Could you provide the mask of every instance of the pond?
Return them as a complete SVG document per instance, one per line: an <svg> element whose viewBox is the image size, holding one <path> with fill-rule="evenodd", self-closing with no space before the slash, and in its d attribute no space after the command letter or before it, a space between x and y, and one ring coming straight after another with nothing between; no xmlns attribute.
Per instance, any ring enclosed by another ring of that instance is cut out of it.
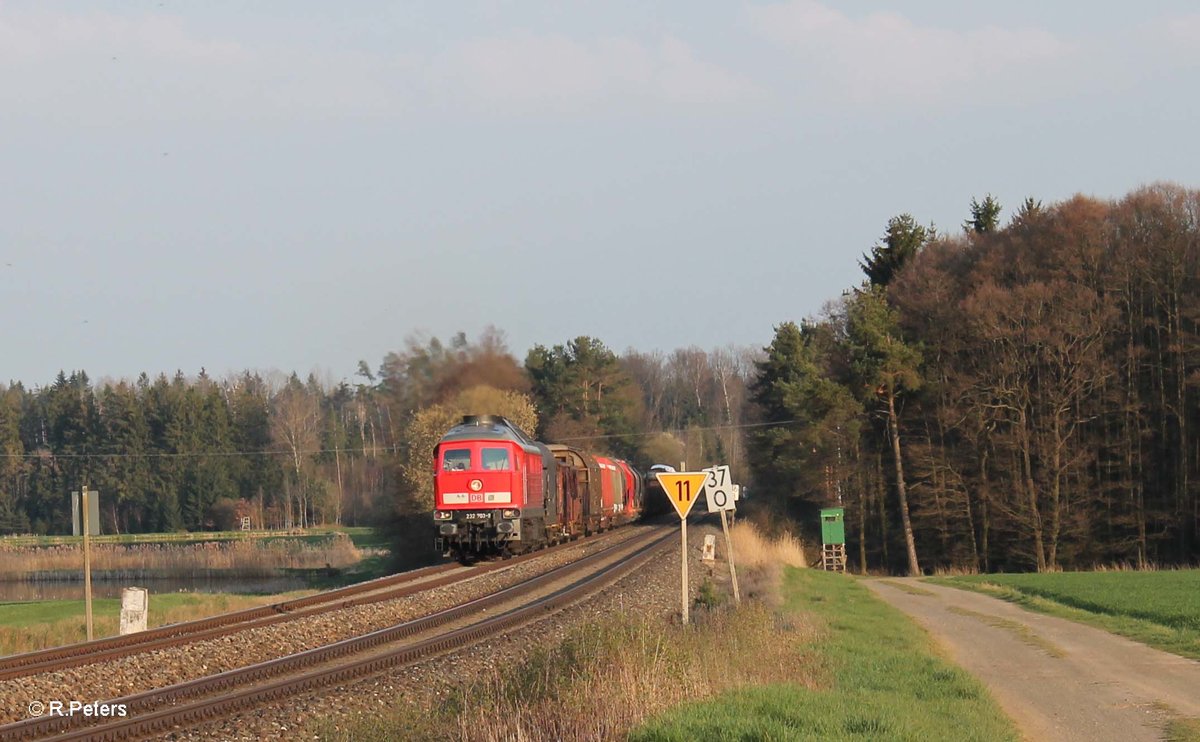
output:
<svg viewBox="0 0 1200 742"><path fill-rule="evenodd" d="M124 587L141 587L149 590L150 595L181 592L255 594L271 594L306 589L308 585L302 576L289 576L253 578L242 578L198 576L189 578L153 578L122 581L112 580L92 580L93 598L119 598ZM45 600L82 600L84 592L83 581L43 580L0 581L0 602L38 601Z"/></svg>

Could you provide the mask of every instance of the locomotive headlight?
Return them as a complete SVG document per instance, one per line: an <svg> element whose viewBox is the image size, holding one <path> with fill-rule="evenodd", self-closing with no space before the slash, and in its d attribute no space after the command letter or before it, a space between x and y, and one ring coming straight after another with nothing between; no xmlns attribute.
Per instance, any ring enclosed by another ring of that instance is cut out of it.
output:
<svg viewBox="0 0 1200 742"><path fill-rule="evenodd" d="M449 511L435 511L434 518L435 516L435 520L449 520L453 518L453 513Z"/></svg>
<svg viewBox="0 0 1200 742"><path fill-rule="evenodd" d="M517 509L506 509L501 512L503 518L512 519L518 518L520 515L520 511Z"/></svg>

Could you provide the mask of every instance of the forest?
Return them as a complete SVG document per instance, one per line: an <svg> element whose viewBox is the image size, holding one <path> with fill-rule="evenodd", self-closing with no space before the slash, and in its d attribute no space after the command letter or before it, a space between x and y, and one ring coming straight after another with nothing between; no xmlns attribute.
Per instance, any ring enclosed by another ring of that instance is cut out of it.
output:
<svg viewBox="0 0 1200 742"><path fill-rule="evenodd" d="M50 385L29 389L15 382L0 388L0 533L71 533L70 493L84 484L100 493L102 531L110 533L229 529L248 516L254 528L301 528L316 525L382 523L397 514L423 514L429 511L432 449L439 437L464 414L485 411L508 416L524 428L547 439L571 441L593 450L615 453L643 463L743 456L735 429L707 430L709 417L728 423L746 416L746 383L753 369L753 353L744 349L678 350L670 354L615 353L594 338L580 337L550 348L535 346L522 365L509 351L499 330L487 329L478 339L410 337L402 350L388 354L375 371L362 362L354 382L323 383L314 377L249 372L218 380L204 372L92 383L85 371L62 372Z"/></svg>
<svg viewBox="0 0 1200 742"><path fill-rule="evenodd" d="M1081 196L1049 205L1027 198L1003 225L996 199L971 200L963 227L946 233L907 214L895 216L861 258L862 284L838 289L819 316L778 323L769 346L616 353L597 338L584 336L529 350L521 363L497 330L445 340L414 335L375 367L361 361L352 383L251 372L217 380L205 373L93 382L84 371L64 372L46 386L0 385L0 533L70 533L70 492L84 483L101 491L102 528L107 532L225 529L248 516L257 529L385 522L399 515L420 519L429 508L429 455L438 436L464 412L503 413L542 438L624 456L638 465L729 462L757 510L782 515L806 531L818 507L844 505L852 561L859 569L915 574L939 569L1041 571L1106 564L1155 565L1194 563L1200 555L1200 192L1160 183L1111 201Z"/></svg>
<svg viewBox="0 0 1200 742"><path fill-rule="evenodd" d="M1080 196L1049 206L1027 199L1003 227L995 199L973 200L961 233L942 235L905 214L890 220L883 238L860 261L867 279L815 319L780 325L750 388L764 419L795 423L753 431L746 440L756 484L778 493L797 481L806 495L790 505L841 501L847 508L851 558L860 566L915 574L940 569L995 571L1049 570L1105 564L1156 565L1196 562L1200 504L1200 193L1160 183L1113 202Z"/></svg>

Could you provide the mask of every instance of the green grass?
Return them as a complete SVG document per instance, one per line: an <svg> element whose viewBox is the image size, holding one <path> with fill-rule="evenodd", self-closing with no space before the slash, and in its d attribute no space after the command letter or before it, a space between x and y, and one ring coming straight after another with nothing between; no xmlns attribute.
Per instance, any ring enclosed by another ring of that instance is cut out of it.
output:
<svg viewBox="0 0 1200 742"><path fill-rule="evenodd" d="M1089 624L1169 652L1200 660L1200 569L1146 572L1120 571L1107 572L976 575L942 578L929 578L931 582L983 592L1041 612Z"/></svg>
<svg viewBox="0 0 1200 742"><path fill-rule="evenodd" d="M67 619L85 620L85 602L81 599L0 603L0 626L26 626L49 623ZM231 601L236 602L276 602L284 598L277 596L247 596L218 593L165 593L151 595L151 614L165 615L182 608L212 609L214 613L221 612ZM93 599L93 618L110 617L119 618L121 601L117 598Z"/></svg>
<svg viewBox="0 0 1200 742"><path fill-rule="evenodd" d="M1200 719L1180 719L1169 722L1164 739L1168 742L1200 742Z"/></svg>
<svg viewBox="0 0 1200 742"><path fill-rule="evenodd" d="M356 547L361 548L376 548L385 549L389 548L390 544L387 534L381 530L371 527L343 527L338 529L348 534Z"/></svg>
<svg viewBox="0 0 1200 742"><path fill-rule="evenodd" d="M814 615L825 624L825 633L808 649L830 676L826 688L817 692L786 683L736 689L708 701L685 704L655 718L635 730L629 739L641 742L704 740L1014 740L1020 737L978 681L939 656L929 636L898 611L875 598L856 580L811 570L790 570L785 576L783 610L797 616Z"/></svg>
<svg viewBox="0 0 1200 742"><path fill-rule="evenodd" d="M1022 642L1042 650L1048 655L1055 658L1062 658L1066 656L1066 652L1059 646L1037 634L1026 625L1015 621L974 611L956 606L948 606L947 611L960 615L968 616L992 626L1004 629L1016 635Z"/></svg>
<svg viewBox="0 0 1200 742"><path fill-rule="evenodd" d="M85 605L83 600L55 600L31 602L8 602L0 603L0 626L24 627L78 618L82 620L85 614ZM112 599L97 599L93 601L93 616L108 615L120 615L120 599Z"/></svg>
<svg viewBox="0 0 1200 742"><path fill-rule="evenodd" d="M933 597L934 593L926 589L906 583L892 580L880 580L881 584L884 584L909 594L924 597Z"/></svg>
<svg viewBox="0 0 1200 742"><path fill-rule="evenodd" d="M0 603L0 656L25 652L83 641L86 637L85 624L85 608L83 599ZM217 614L276 602L308 593L292 593L264 596L255 596L221 593L212 594L192 593L164 593L150 596L149 627L201 618ZM118 634L120 599L93 600L93 619L96 639Z"/></svg>

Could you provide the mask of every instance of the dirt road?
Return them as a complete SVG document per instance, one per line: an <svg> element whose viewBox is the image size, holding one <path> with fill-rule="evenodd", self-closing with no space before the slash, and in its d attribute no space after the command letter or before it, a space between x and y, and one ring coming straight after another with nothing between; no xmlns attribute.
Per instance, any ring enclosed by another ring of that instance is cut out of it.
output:
<svg viewBox="0 0 1200 742"><path fill-rule="evenodd" d="M1081 624L1028 611L1006 602L976 593L906 579L890 580L871 579L864 582L879 596L917 620L946 649L950 657L985 683L999 703L1030 740L1074 741L1113 740L1161 740L1164 726L1172 716L1200 717L1200 664Z"/></svg>

